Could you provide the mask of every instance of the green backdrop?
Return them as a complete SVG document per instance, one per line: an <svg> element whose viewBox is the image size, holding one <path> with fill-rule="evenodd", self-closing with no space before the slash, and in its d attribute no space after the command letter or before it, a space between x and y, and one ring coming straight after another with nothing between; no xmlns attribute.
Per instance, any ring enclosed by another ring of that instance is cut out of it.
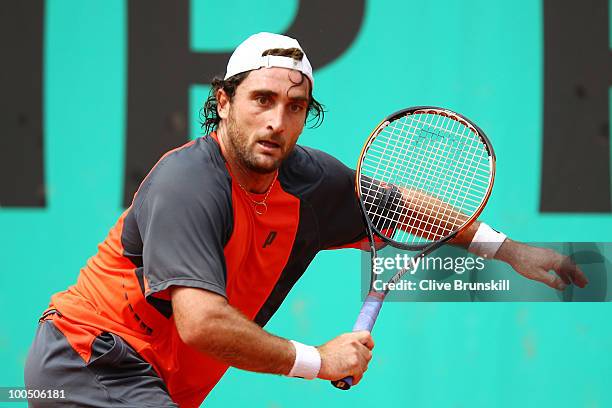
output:
<svg viewBox="0 0 612 408"><path fill-rule="evenodd" d="M434 2L389 0L367 1L365 20L354 44L338 59L316 72L315 96L329 109L323 127L304 131L299 143L327 150L350 166L355 163L363 140L378 121L390 112L412 105L440 105L459 111L477 122L491 138L498 156L498 175L492 197L482 219L516 239L526 241L609 241L612 224L611 214L540 214L539 205L543 91L542 4L538 1L441 0ZM336 391L326 381L307 381L230 370L205 401L211 407L244 406L268 407L357 406L379 403L391 406L430 407L611 407L609 379L612 374L612 331L608 314L612 309L608 303L388 303L373 334L377 344L371 366L361 385L349 392ZM0 305L5 317L0 330L0 386L23 386L22 369L39 315L53 293L73 284L81 267L121 213L126 102L126 2L119 0L98 2L52 0L46 1L44 41L44 90L45 174L48 200L46 209L0 209L0 280L3 290ZM266 329L276 334L311 344L320 344L350 328L360 306L359 252L351 250L321 252ZM249 34L263 30L283 32L293 19L298 1L192 0L192 50L230 50ZM197 111L208 90L204 86L191 87L191 137L198 136ZM230 24L216 15L233 12L236 21Z"/></svg>

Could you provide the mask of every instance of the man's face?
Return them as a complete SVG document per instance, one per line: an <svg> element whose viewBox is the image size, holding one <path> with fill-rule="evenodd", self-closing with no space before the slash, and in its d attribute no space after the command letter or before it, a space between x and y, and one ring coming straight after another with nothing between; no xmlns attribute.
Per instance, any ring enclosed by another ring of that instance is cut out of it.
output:
<svg viewBox="0 0 612 408"><path fill-rule="evenodd" d="M299 71L276 67L253 70L237 88L233 99L229 101L223 91L219 91L219 114L225 124L226 135L233 155L245 168L258 173L270 173L279 168L282 162L290 153L303 129L308 107L310 83Z"/></svg>

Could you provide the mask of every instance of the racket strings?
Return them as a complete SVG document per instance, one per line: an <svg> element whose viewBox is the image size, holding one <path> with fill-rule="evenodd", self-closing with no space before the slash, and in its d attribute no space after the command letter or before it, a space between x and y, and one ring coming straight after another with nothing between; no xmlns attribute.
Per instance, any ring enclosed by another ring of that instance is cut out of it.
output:
<svg viewBox="0 0 612 408"><path fill-rule="evenodd" d="M442 230L440 234L447 234L453 229L460 226L465 220L465 217L460 217L458 212L457 216L453 217L449 220L447 212L450 212L451 207L446 207L448 208L444 208L443 212L437 211L434 215L434 219L444 219L444 217L452 223L451 228ZM456 205L455 201L458 196L455 191L449 190L450 184L447 179L447 183L442 183L440 188L437 192L434 188L434 193L439 196L447 196L449 199L449 204ZM443 167L436 166L441 160L436 160L438 161L433 163L432 168L439 171L432 173L427 174L435 177L437 182L444 181L440 179L441 170L443 172ZM451 119L446 119L446 124L447 126L450 122L452 127L454 128L448 129L445 125L443 129L456 134L456 132L453 132L455 125L460 123L449 120ZM456 169L449 169L446 171L450 174L452 170L452 176L459 176ZM463 196L465 197L460 207L463 207L463 205L469 194ZM477 200L472 202L478 206L479 204L479 200ZM471 149L474 145L468 147L469 151L468 153L472 153ZM439 147L436 147L436 154L440 151ZM466 134L465 131L459 135L463 136ZM466 177L463 180L465 184ZM441 237L435 237L436 240ZM464 130L469 128L465 127L464 126ZM435 158L440 159L440 156ZM456 163L461 164L461 161ZM445 216L441 218L440 215ZM470 157L469 155L466 157ZM478 199L481 197L477 197Z"/></svg>
<svg viewBox="0 0 612 408"><path fill-rule="evenodd" d="M377 230L398 242L414 244L419 244L441 239L461 227L472 214L477 211L488 192L492 170L487 149L475 132L464 124L447 116L428 113L419 113L403 117L388 124L372 141L362 159L360 179L362 197L369 217ZM392 188L395 192L384 192Z"/></svg>
<svg viewBox="0 0 612 408"><path fill-rule="evenodd" d="M436 240L449 233L463 223L465 217L460 217L460 212L453 216L451 206L444 207L442 203L436 203L434 199L424 194L416 195L416 199L412 197L410 203L412 214L405 224L412 225L416 232L430 240ZM421 171L420 176L413 178L412 182L422 189L427 189L428 185L423 186L423 180L430 179L435 187L430 189L439 196L449 192L444 183L441 183L441 175L444 169L437 160L431 163L430 167ZM433 216L426 218L422 217L418 217L419 213L428 213ZM412 188L405 194L410 197L415 195ZM434 145L434 151L437 152L438 148ZM452 201L453 196L451 193L450 200L446 201ZM407 228L399 228L405 231ZM396 214L394 220L398 219ZM426 143L431 146L432 143ZM438 188L435 188L436 183Z"/></svg>
<svg viewBox="0 0 612 408"><path fill-rule="evenodd" d="M428 149L433 160L431 160L428 167L422 166L426 159L424 151L415 150L416 156L415 162L411 163L413 168L417 170L412 175L411 183L409 183L407 178L400 179L400 183L407 185L411 184L424 187L430 187L440 181L440 175L443 171L442 167L440 163L443 158L443 153L440 153L440 149L435 144L431 149L432 141L435 143L436 139L432 138L424 138L422 133L438 136L439 137L440 133L426 130L424 126L423 128L416 131L421 130L421 135L416 134L422 139L419 143L426 143ZM429 203L423 199L415 201L413 199L412 203L416 204L421 210L423 206L429 210ZM416 126L411 123L415 120L416 116L412 116L410 129L414 131ZM434 193L439 192L434 189ZM429 179L429 182L424 181ZM416 120L417 123L421 121Z"/></svg>
<svg viewBox="0 0 612 408"><path fill-rule="evenodd" d="M408 221L404 226L412 226L421 235L430 240L436 240L441 238L451 232L456 225L457 217L449 217L450 207L441 212L432 199L428 199L426 195L420 195L416 200L411 199L410 206L417 211L412 211L412 214L426 213L435 213L427 220L422 217L418 217L411 215ZM431 153L433 160L430 160L430 166L414 173L414 177L410 181L418 186L427 190L429 186L430 191L439 196L443 187L443 183L441 183L441 175L444 171L444 167L441 163L445 158L439 147L439 143L435 143L442 137L440 131L431 131L423 126L420 133L416 133L422 140L423 138L423 133L436 136L436 137L425 138L421 141ZM448 128L449 122L443 118L440 128L447 132L453 133L452 129ZM421 163L425 160L424 151L417 151L417 158ZM417 122L417 126L421 121L417 119L417 116L412 116L411 128L415 127L412 122ZM409 197L414 195L411 188L407 194ZM431 127L437 130L438 121ZM405 179L400 181L404 184L407 180ZM406 229L400 227L400 232ZM442 224L443 219L447 222ZM429 182L424 182L424 180L429 180ZM445 218L440 216L445 214ZM437 121L441 120L438 116Z"/></svg>
<svg viewBox="0 0 612 408"><path fill-rule="evenodd" d="M430 239L435 239L439 238L439 235L443 235L449 232L449 230L457 225L453 219L448 219L448 208L446 208L442 211L437 211L434 220L439 219L440 213L447 218L447 224L452 224L445 228L442 224L438 223L433 224L422 218L417 220L416 229L423 235ZM423 211L423 206L426 212L435 212L434 203L427 201L421 198L420 200L412 200L412 205L421 208L417 208L417 211ZM435 164L427 171L421 173L422 178L430 177L435 177L440 169ZM395 214L391 221L398 221L398 218L405 215L406 211L405 210L399 214ZM421 183L421 180L417 177L416 182L417 185ZM464 219L454 218L461 223Z"/></svg>
<svg viewBox="0 0 612 408"><path fill-rule="evenodd" d="M415 152L415 160L405 159L405 163L409 165L411 164L415 167L419 167L424 161L426 157L423 153ZM379 171L380 166L374 167L366 162L364 167L367 167L379 174L383 174L385 176L389 176L396 172L392 172L387 168ZM404 155L407 153L400 150L399 155L388 155L390 156L381 160L376 164L382 164L387 166L393 161L390 159L398 160L400 155ZM375 147L370 148L370 153L374 152L384 156L386 153L385 151L381 151ZM436 151L432 151L431 157L441 157ZM484 178L481 180L485 181Z"/></svg>
<svg viewBox="0 0 612 408"><path fill-rule="evenodd" d="M394 218L390 218L386 221L393 223L397 222L399 217L400 218L405 215L405 211L399 212L391 210L394 214ZM398 129L395 125L390 128L394 130L394 131L398 131ZM401 131L405 131L405 127L403 125ZM397 206L402 203L398 202L396 202L396 206ZM387 164L392 161L391 160L387 160ZM404 148L405 142L402 146L402 150ZM401 197L397 199L397 200L401 200ZM398 173L394 171L393 174L394 174ZM400 170L406 170L400 168ZM404 143L405 141L407 139L404 139ZM437 225L433 225L436 226L437 228ZM405 125L405 123L402 124Z"/></svg>
<svg viewBox="0 0 612 408"><path fill-rule="evenodd" d="M396 224L403 215L403 208L398 205L401 201L401 193L397 194L398 198L393 200L391 205L387 207L389 210L386 218L382 217L383 221L381 227L385 231L390 231L394 233ZM388 160L384 161L382 168L385 169L390 168L390 171L383 171L383 173L390 173L390 179L396 179L400 171L403 171L400 166L396 165L399 163L396 157L392 154L390 154ZM395 148L399 147L401 153L405 148L407 138L395 139L388 137L388 140L393 140L397 142L402 142L394 145ZM400 123L403 128L397 132L404 134L406 131L405 127L408 124L404 121ZM380 215L383 211L385 207L381 207L375 214L381 219ZM390 145L387 141L385 145L385 150L380 157L385 158L385 152ZM388 131L386 127L383 131L384 132ZM390 122L388 126L392 125ZM393 127L395 130L395 123ZM394 149L390 151L393 153ZM382 166L378 166L379 169Z"/></svg>

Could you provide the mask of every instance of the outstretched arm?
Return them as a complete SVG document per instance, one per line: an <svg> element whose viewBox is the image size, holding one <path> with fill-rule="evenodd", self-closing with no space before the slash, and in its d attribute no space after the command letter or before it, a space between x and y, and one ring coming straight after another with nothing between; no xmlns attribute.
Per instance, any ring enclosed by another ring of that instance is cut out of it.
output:
<svg viewBox="0 0 612 408"><path fill-rule="evenodd" d="M518 273L526 278L538 281L558 290L564 290L567 285L574 284L582 288L586 286L588 280L582 271L574 264L570 258L552 250L532 246L514 241L504 236L498 237L489 234L491 240L500 239L500 244L492 255L496 259L506 262ZM467 220L467 216L458 211L451 206L428 194L420 191L401 189L407 211L398 224L400 228L428 239L438 239L446 235L460 226ZM458 245L470 250L477 232L481 226L480 222L476 221L450 241L451 244ZM415 216L426 221L418 224L419 228L410 228L409 217ZM554 275L548 272L554 270Z"/></svg>
<svg viewBox="0 0 612 408"><path fill-rule="evenodd" d="M585 287L589 280L570 258L550 249L535 247L511 240L507 238L496 253L495 258L505 262L512 266L514 270L526 278L538 281L558 290L564 290L567 285L574 284L581 288ZM549 271L554 271L555 275L549 273Z"/></svg>
<svg viewBox="0 0 612 408"><path fill-rule="evenodd" d="M567 285L574 284L581 288L586 286L588 280L580 268L568 257L553 250L529 245L504 237L505 238L492 258L508 263L517 273L529 279L541 282L557 290L564 290ZM482 224L476 221L467 229L454 238L451 243L461 246L469 250L477 231Z"/></svg>

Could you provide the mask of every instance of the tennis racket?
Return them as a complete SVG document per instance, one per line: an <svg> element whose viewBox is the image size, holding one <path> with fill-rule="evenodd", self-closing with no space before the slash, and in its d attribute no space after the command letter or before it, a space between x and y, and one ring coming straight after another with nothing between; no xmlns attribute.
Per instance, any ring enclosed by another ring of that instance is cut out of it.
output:
<svg viewBox="0 0 612 408"><path fill-rule="evenodd" d="M415 259L426 256L465 229L476 219L483 209L491 193L495 174L495 155L491 144L482 130L467 118L449 110L436 107L415 107L399 111L385 118L370 135L362 150L356 172L356 191L364 218L371 254L371 276L370 289L352 331L372 330L384 300L389 291L388 284L383 291L374 288L377 247L381 242L399 249L420 252L411 258L408 267L393 274L387 283L397 283L405 273L415 268ZM337 388L349 390L353 383L353 377L348 377L331 383Z"/></svg>

